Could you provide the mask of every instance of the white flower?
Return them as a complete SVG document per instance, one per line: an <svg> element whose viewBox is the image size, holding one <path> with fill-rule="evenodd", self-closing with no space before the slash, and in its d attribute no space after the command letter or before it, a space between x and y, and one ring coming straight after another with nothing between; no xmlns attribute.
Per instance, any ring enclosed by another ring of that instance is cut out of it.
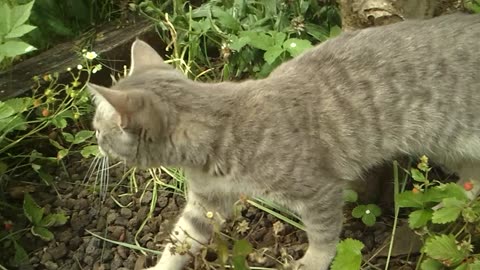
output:
<svg viewBox="0 0 480 270"><path fill-rule="evenodd" d="M366 214L370 214L371 212L371 211L367 209L365 212Z"/></svg>
<svg viewBox="0 0 480 270"><path fill-rule="evenodd" d="M84 67L80 64L78 66L77 64L77 69L80 70Z"/></svg>
<svg viewBox="0 0 480 270"><path fill-rule="evenodd" d="M294 42L292 42L291 44L290 42L290 47L292 47L293 48L297 46L298 45Z"/></svg>
<svg viewBox="0 0 480 270"><path fill-rule="evenodd" d="M67 71L71 71L71 68L69 67L68 66Z"/></svg>
<svg viewBox="0 0 480 270"><path fill-rule="evenodd" d="M92 51L90 52L86 52L84 55L84 57L90 60L91 60L95 59L98 55L97 56L96 52Z"/></svg>
<svg viewBox="0 0 480 270"><path fill-rule="evenodd" d="M97 64L97 66L96 64L92 70L92 74L93 72L94 74L102 69L102 68L101 64Z"/></svg>
<svg viewBox="0 0 480 270"><path fill-rule="evenodd" d="M35 47L31 46L29 46L23 51L28 52L35 50Z"/></svg>

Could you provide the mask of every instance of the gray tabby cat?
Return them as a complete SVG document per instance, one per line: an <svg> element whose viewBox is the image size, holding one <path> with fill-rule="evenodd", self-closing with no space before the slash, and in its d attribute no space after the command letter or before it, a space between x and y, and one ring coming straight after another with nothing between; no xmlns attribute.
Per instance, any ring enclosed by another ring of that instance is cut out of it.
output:
<svg viewBox="0 0 480 270"><path fill-rule="evenodd" d="M320 45L281 65L265 79L239 82L205 83L192 81L170 66L147 44L137 39L132 46L132 68L129 76L110 88L88 85L96 100L97 108L93 123L101 149L106 154L140 167L153 167L163 165L184 167L189 180L187 204L172 234L178 242L190 242L192 254L198 252L202 243L208 243L212 230L206 211L213 211L227 218L240 193L268 198L285 205L300 214L308 235L309 247L302 259L295 263L294 269L317 270L327 269L332 258L342 225L342 189L351 181L361 178L364 170L400 154L425 154L459 174L462 180L477 180L480 176L480 56L478 52L480 41L480 15L462 15L456 14L423 21L410 21L343 34ZM174 270L183 268L191 258L187 255L172 254L168 243L158 264L151 269ZM472 197L480 185L476 184Z"/></svg>

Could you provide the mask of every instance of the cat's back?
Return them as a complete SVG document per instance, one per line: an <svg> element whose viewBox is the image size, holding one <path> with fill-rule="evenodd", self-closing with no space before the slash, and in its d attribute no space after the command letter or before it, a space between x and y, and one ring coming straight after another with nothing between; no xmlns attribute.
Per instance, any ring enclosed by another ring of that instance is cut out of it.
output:
<svg viewBox="0 0 480 270"><path fill-rule="evenodd" d="M480 14L470 15L457 13L442 16L427 20L411 20L384 26L375 27L344 33L321 44L282 65L270 75L275 78L287 76L293 78L308 74L332 75L330 73L337 71L333 66L349 70L356 73L370 72L387 64L393 65L398 64L408 65L412 68L416 66L421 66L438 60L447 61L451 64L467 58L471 61L477 59L476 63L480 62L480 56L477 51L480 40ZM464 65L469 64L467 60Z"/></svg>
<svg viewBox="0 0 480 270"><path fill-rule="evenodd" d="M457 149L458 154L475 156L480 149L461 150L461 145L470 140L480 141L480 82L478 70L480 59L478 48L480 41L480 15L469 15L455 14L422 21L410 21L343 34L320 45L281 65L267 79L251 84L249 107L239 114L249 120L237 123L250 123L242 129L250 137L249 142L259 141L258 145L276 145L285 149L296 149L297 156L295 160L309 160L320 152L329 152L339 163L334 167L340 170L347 164L362 164L366 160L377 161L402 152L436 154L448 153L453 156L452 149ZM325 161L318 164L329 164Z"/></svg>

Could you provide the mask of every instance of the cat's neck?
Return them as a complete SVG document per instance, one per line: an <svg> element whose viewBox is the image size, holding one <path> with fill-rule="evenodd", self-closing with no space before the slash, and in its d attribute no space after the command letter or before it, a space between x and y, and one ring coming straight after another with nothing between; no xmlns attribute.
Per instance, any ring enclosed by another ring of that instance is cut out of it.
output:
<svg viewBox="0 0 480 270"><path fill-rule="evenodd" d="M163 158L165 165L203 169L207 170L215 156L215 151L221 137L231 120L236 105L248 89L247 84L250 82L235 83L231 82L213 83L188 82L184 89L179 89L175 97L171 97L176 114L174 127L171 131L170 138L161 149Z"/></svg>

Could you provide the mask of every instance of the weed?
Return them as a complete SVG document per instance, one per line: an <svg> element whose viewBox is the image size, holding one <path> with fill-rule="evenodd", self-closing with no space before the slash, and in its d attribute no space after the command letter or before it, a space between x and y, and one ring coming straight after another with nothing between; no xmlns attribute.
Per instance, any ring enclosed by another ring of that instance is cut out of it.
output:
<svg viewBox="0 0 480 270"><path fill-rule="evenodd" d="M36 50L35 47L21 40L25 35L35 29L36 27L26 23L31 14L31 11L34 1L32 1L27 4L10 6L7 2L0 3L0 71L11 65L16 57L30 52Z"/></svg>

